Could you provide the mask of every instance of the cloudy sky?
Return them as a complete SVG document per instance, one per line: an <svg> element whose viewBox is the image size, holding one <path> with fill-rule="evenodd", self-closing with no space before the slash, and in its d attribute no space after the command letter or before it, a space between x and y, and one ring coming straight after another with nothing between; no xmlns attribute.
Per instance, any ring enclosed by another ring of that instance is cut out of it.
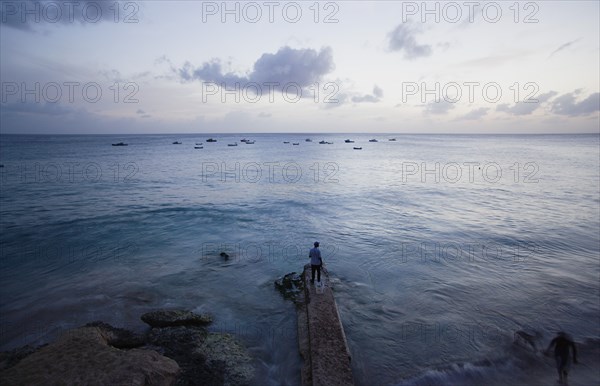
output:
<svg viewBox="0 0 600 386"><path fill-rule="evenodd" d="M452 133L572 133L599 132L600 9L598 1L476 2L417 2L383 1L292 2L110 1L78 1L1 1L0 54L2 93L0 117L1 133L99 133L341 132Z"/></svg>

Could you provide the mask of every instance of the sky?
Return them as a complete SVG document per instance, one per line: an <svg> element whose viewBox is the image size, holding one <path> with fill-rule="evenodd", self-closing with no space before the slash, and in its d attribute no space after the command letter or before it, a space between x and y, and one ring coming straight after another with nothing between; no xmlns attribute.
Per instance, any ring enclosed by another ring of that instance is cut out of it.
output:
<svg viewBox="0 0 600 386"><path fill-rule="evenodd" d="M0 133L80 134L317 132L404 133L600 133L600 9L598 1L438 1L258 1L254 2L190 1L0 1L0 76L1 82Z"/></svg>

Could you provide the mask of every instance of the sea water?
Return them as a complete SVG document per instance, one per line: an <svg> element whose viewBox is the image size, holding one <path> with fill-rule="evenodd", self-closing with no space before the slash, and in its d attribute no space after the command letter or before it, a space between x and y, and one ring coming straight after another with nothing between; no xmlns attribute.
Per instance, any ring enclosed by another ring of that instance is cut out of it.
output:
<svg viewBox="0 0 600 386"><path fill-rule="evenodd" d="M579 357L585 366L575 367L571 384L593 384L600 379L598 353L586 339L599 339L600 212L599 135L470 135L298 134L212 135L218 142L206 143L210 135L204 135L0 136L0 349L7 350L23 345L47 343L63 331L96 320L142 332L146 327L138 316L155 308L178 307L215 315L211 330L236 334L256 359L257 384L299 384L301 363L297 348L295 308L274 289L273 281L286 273L302 270L313 242L319 240L351 351L354 376L358 385L427 384L540 384L556 381L551 360L535 351L515 348L514 333L520 329L539 336L538 345L547 345L556 331L567 331L596 357ZM257 141L252 145L239 141L244 137ZM110 146L121 141L129 146Z"/></svg>

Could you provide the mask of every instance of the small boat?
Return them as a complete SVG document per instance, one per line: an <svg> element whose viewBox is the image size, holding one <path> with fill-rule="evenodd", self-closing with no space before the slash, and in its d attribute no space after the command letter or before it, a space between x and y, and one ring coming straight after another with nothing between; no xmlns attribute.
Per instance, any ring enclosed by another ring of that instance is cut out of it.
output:
<svg viewBox="0 0 600 386"><path fill-rule="evenodd" d="M292 145L296 146L300 144L298 143L292 143Z"/></svg>
<svg viewBox="0 0 600 386"><path fill-rule="evenodd" d="M203 146L195 146L194 149L203 149Z"/></svg>
<svg viewBox="0 0 600 386"><path fill-rule="evenodd" d="M127 146L129 145L123 142L118 142L120 143L113 143L112 146Z"/></svg>
<svg viewBox="0 0 600 386"><path fill-rule="evenodd" d="M305 142L311 142L313 141L309 138L305 139Z"/></svg>
<svg viewBox="0 0 600 386"><path fill-rule="evenodd" d="M212 138L208 138L206 142L217 142L217 140Z"/></svg>
<svg viewBox="0 0 600 386"><path fill-rule="evenodd" d="M376 139L373 139L369 140L369 142L378 142L378 140Z"/></svg>
<svg viewBox="0 0 600 386"><path fill-rule="evenodd" d="M282 142L285 144L289 144L291 142L287 141Z"/></svg>
<svg viewBox="0 0 600 386"><path fill-rule="evenodd" d="M248 144L253 144L256 142L254 141L246 140L245 143Z"/></svg>
<svg viewBox="0 0 600 386"><path fill-rule="evenodd" d="M387 140L390 141L394 141L395 143L396 139L397 138L391 138Z"/></svg>
<svg viewBox="0 0 600 386"><path fill-rule="evenodd" d="M231 147L238 146L238 144L236 143L232 143L234 144L229 144L227 145Z"/></svg>
<svg viewBox="0 0 600 386"><path fill-rule="evenodd" d="M353 147L354 150L362 150L362 147Z"/></svg>
<svg viewBox="0 0 600 386"><path fill-rule="evenodd" d="M196 143L197 146L201 146L204 144L202 143Z"/></svg>
<svg viewBox="0 0 600 386"><path fill-rule="evenodd" d="M182 144L182 142L174 141L176 142L174 142L171 144L177 145Z"/></svg>
<svg viewBox="0 0 600 386"><path fill-rule="evenodd" d="M250 140L245 139L241 139L240 142L246 142Z"/></svg>
<svg viewBox="0 0 600 386"><path fill-rule="evenodd" d="M347 139L343 142L348 143L354 143L355 141L348 139Z"/></svg>
<svg viewBox="0 0 600 386"><path fill-rule="evenodd" d="M320 144L327 144L327 142L323 140L318 143Z"/></svg>

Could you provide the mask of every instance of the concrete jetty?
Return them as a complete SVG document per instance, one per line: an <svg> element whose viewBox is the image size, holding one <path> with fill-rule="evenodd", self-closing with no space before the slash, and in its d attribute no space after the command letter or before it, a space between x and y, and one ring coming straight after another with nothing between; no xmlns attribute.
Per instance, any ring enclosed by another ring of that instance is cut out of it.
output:
<svg viewBox="0 0 600 386"><path fill-rule="evenodd" d="M330 284L328 271L323 267L321 274L321 285L316 280L314 285L310 284L311 272L310 264L306 264L302 276L304 287L304 300L297 303L299 347L300 353L304 360L304 365L302 371L302 386L338 386L354 385L351 367L351 358L345 335L337 307Z"/></svg>

